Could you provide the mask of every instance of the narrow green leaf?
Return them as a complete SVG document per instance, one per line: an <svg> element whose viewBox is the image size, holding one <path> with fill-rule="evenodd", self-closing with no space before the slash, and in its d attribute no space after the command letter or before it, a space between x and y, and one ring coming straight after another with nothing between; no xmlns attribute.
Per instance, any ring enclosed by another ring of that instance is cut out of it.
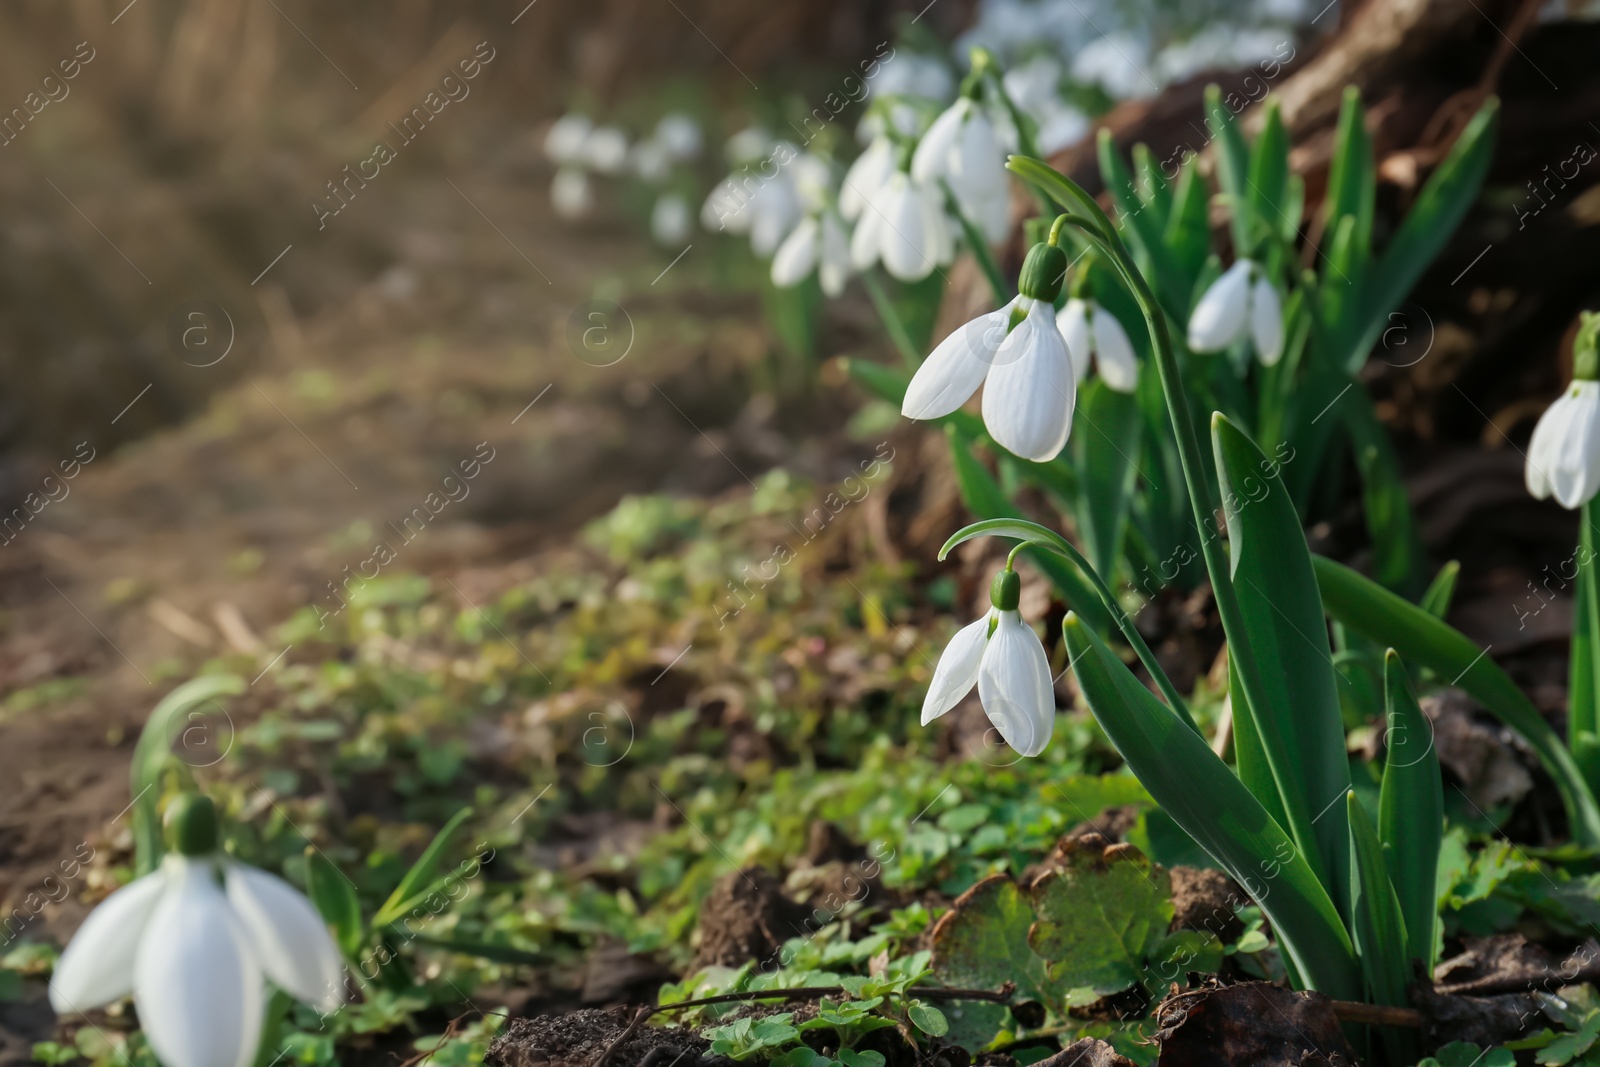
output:
<svg viewBox="0 0 1600 1067"><path fill-rule="evenodd" d="M1214 140L1218 182L1229 203L1234 247L1238 256L1248 255L1253 247L1252 234L1254 227L1253 201L1249 192L1249 152L1237 122L1237 117L1224 98L1219 87L1213 84L1206 87L1204 101L1207 128Z"/></svg>
<svg viewBox="0 0 1600 1067"><path fill-rule="evenodd" d="M1229 662L1229 690L1232 712L1232 738L1236 771L1240 779L1280 826L1289 826L1289 821L1254 723L1254 719L1244 702L1246 698L1231 656Z"/></svg>
<svg viewBox="0 0 1600 1067"><path fill-rule="evenodd" d="M1158 222L1164 227L1171 212L1173 197L1170 186L1148 146L1142 142L1133 145L1132 156L1137 177L1137 187L1141 201L1153 212Z"/></svg>
<svg viewBox="0 0 1600 1067"><path fill-rule="evenodd" d="M1450 607L1460 571L1459 561L1452 560L1445 563L1439 570L1425 591L1419 603L1422 608L1434 617L1443 620L1447 615Z"/></svg>
<svg viewBox="0 0 1600 1067"><path fill-rule="evenodd" d="M1499 110L1499 101L1492 96L1469 122L1447 156L1425 184L1412 207L1382 255L1376 261L1363 287L1363 299L1351 349L1346 356L1347 367L1353 372L1358 370L1387 325L1389 313L1402 303L1422 273L1436 257L1477 196L1492 160Z"/></svg>
<svg viewBox="0 0 1600 1067"><path fill-rule="evenodd" d="M1344 90L1324 205L1326 229L1331 232L1345 216L1352 217L1357 252L1364 253L1369 246L1374 210L1376 184L1372 144L1365 127L1365 115L1358 89L1352 86Z"/></svg>
<svg viewBox="0 0 1600 1067"><path fill-rule="evenodd" d="M1098 159L1103 182L1118 210L1118 217L1134 251L1140 255L1154 277L1150 279L1157 293L1164 297L1179 288L1174 267L1163 241L1163 221L1140 196L1133 177L1118 154L1110 130L1102 127L1097 138Z"/></svg>
<svg viewBox="0 0 1600 1067"><path fill-rule="evenodd" d="M364 931L357 894L349 879L318 849L308 846L305 852L306 867L309 896L325 923L333 928L336 942L348 960L358 958L364 938Z"/></svg>
<svg viewBox="0 0 1600 1067"><path fill-rule="evenodd" d="M1600 790L1600 581L1596 574L1597 539L1595 525L1600 519L1600 504L1592 499L1583 506L1580 524L1580 543L1573 558L1576 574L1569 674L1568 744L1592 793Z"/></svg>
<svg viewBox="0 0 1600 1067"><path fill-rule="evenodd" d="M1103 576L1111 577L1120 559L1137 473L1142 424L1136 397L1111 389L1102 379L1088 381L1079 394L1075 420L1081 424L1073 435L1072 450L1080 492L1078 496L1078 525L1091 564Z"/></svg>
<svg viewBox="0 0 1600 1067"><path fill-rule="evenodd" d="M1129 767L1162 809L1244 889L1266 914L1283 950L1308 986L1337 998L1360 998L1361 978L1349 936L1329 895L1297 846L1196 732L1154 698L1087 625L1069 613L1062 627L1076 677L1091 711Z"/></svg>
<svg viewBox="0 0 1600 1067"><path fill-rule="evenodd" d="M1183 281L1191 291L1210 251L1210 241L1207 191L1196 162L1190 159L1181 169L1174 197L1174 205L1167 223L1164 240L1181 271ZM1188 293L1177 294L1187 297Z"/></svg>
<svg viewBox="0 0 1600 1067"><path fill-rule="evenodd" d="M1277 233L1281 233L1287 216L1289 165L1289 140L1276 99L1269 98L1265 106L1263 126L1250 151L1249 176L1249 192L1255 210Z"/></svg>
<svg viewBox="0 0 1600 1067"><path fill-rule="evenodd" d="M1399 1007L1408 1006L1409 960L1405 950L1406 934L1397 899L1385 866L1383 851L1370 818L1352 790L1347 793L1345 807L1350 833L1354 941L1371 998L1378 1004ZM1378 1032L1394 1064L1414 1063L1419 1053L1416 1031L1384 1026Z"/></svg>
<svg viewBox="0 0 1600 1067"><path fill-rule="evenodd" d="M1393 885L1408 938L1407 951L1409 957L1420 961L1430 976L1432 971L1437 920L1437 867L1443 832L1442 779L1430 722L1418 705L1400 656L1391 649L1384 658L1387 754L1380 793L1378 832L1389 877Z"/></svg>
<svg viewBox="0 0 1600 1067"><path fill-rule="evenodd" d="M160 780L162 770L173 757L172 746L186 729L185 718L201 718L200 708L224 697L244 693L247 683L235 674L214 674L192 679L169 692L153 709L140 733L130 765L130 787L137 874L142 875L155 871L165 853L158 804L161 795Z"/></svg>
<svg viewBox="0 0 1600 1067"><path fill-rule="evenodd" d="M1229 533L1232 578L1246 633L1228 635L1231 653L1242 640L1254 654L1261 684L1259 703L1245 677L1245 705L1272 773L1291 832L1302 847L1314 851L1311 865L1324 879L1335 901L1348 902L1348 833L1338 800L1351 788L1343 728L1324 612L1298 515L1278 473L1278 464L1270 460L1231 422L1219 415L1212 420L1213 439ZM1240 700L1235 699L1234 714L1241 714Z"/></svg>
<svg viewBox="0 0 1600 1067"><path fill-rule="evenodd" d="M1007 160L1006 167L1024 180L1033 185L1063 208L1065 212L1082 218L1105 240L1114 240L1115 228L1096 200L1075 183L1064 177L1043 161L1025 155L1012 155Z"/></svg>
<svg viewBox="0 0 1600 1067"><path fill-rule="evenodd" d="M1374 572L1381 584L1405 596L1415 595L1422 585L1425 554L1413 517L1394 448L1363 386L1355 382L1339 408L1342 422L1350 437L1363 483L1364 515L1372 543Z"/></svg>
<svg viewBox="0 0 1600 1067"><path fill-rule="evenodd" d="M1345 566L1316 555L1312 559L1325 608L1331 616L1376 641L1396 649L1409 662L1427 667L1451 684L1464 689L1507 726L1520 733L1537 754L1562 796L1573 838L1587 845L1600 845L1600 810L1573 758L1538 710L1496 663L1464 635L1432 615Z"/></svg>
<svg viewBox="0 0 1600 1067"><path fill-rule="evenodd" d="M414 899L434 883L436 869L454 833L472 813L472 808L464 806L438 832L373 918L371 923L375 928L387 925L405 914Z"/></svg>

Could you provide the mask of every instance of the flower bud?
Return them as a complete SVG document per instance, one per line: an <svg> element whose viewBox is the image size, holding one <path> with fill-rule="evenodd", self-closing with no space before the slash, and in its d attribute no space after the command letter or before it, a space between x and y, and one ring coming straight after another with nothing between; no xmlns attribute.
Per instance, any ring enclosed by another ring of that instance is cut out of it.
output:
<svg viewBox="0 0 1600 1067"><path fill-rule="evenodd" d="M186 856L201 856L216 852L218 841L218 821L215 806L209 797L198 793L183 793L172 800L164 816L164 823L169 844L178 852Z"/></svg>
<svg viewBox="0 0 1600 1067"><path fill-rule="evenodd" d="M1015 571L1008 567L995 575L991 585L991 602L996 609L1003 611L1016 611L1020 600L1020 578Z"/></svg>
<svg viewBox="0 0 1600 1067"><path fill-rule="evenodd" d="M1593 380L1600 379L1600 313L1582 312L1579 329L1574 342L1574 351L1573 376L1574 380Z"/></svg>
<svg viewBox="0 0 1600 1067"><path fill-rule="evenodd" d="M1019 275L1018 290L1025 297L1053 304L1061 290L1068 263L1065 252L1059 247L1046 243L1037 243L1029 250Z"/></svg>

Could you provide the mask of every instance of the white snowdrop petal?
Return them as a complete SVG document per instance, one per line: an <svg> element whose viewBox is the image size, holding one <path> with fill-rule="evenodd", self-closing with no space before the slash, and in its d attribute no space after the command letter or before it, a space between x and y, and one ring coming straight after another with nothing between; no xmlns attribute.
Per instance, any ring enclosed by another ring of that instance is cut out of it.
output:
<svg viewBox="0 0 1600 1067"><path fill-rule="evenodd" d="M258 1050L265 998L261 970L250 949L246 935L232 911L209 862L179 861L172 866L171 883L152 913L134 962L135 994L140 1021L153 1052L166 1067L250 1067Z"/></svg>
<svg viewBox="0 0 1600 1067"><path fill-rule="evenodd" d="M830 297L836 297L842 292L852 269L849 234L835 215L830 212L823 215L819 259L819 276L823 292Z"/></svg>
<svg viewBox="0 0 1600 1067"><path fill-rule="evenodd" d="M902 406L902 415L914 419L931 419L950 414L960 408L976 391L993 364L996 352L1006 337L1006 327L1014 301L999 310L973 319L945 338L919 367L907 389Z"/></svg>
<svg viewBox="0 0 1600 1067"><path fill-rule="evenodd" d="M1067 346L1073 369L1075 381L1081 384L1087 375L1093 352L1093 342L1089 324L1088 305L1081 298L1069 298L1057 315L1057 326Z"/></svg>
<svg viewBox="0 0 1600 1067"><path fill-rule="evenodd" d="M1130 339L1117 318L1104 308L1097 305L1093 309L1092 322L1097 370L1110 389L1125 393L1133 393L1137 387L1139 368L1138 361Z"/></svg>
<svg viewBox="0 0 1600 1067"><path fill-rule="evenodd" d="M875 210L869 208L862 212L851 236L850 253L852 267L858 271L866 271L876 263L879 257L879 234L882 228L882 215Z"/></svg>
<svg viewBox="0 0 1600 1067"><path fill-rule="evenodd" d="M1554 455L1554 447L1564 419L1563 403L1566 398L1564 393L1542 414L1533 431L1527 452L1525 474L1526 485L1531 495L1537 499L1547 499L1552 491L1550 468Z"/></svg>
<svg viewBox="0 0 1600 1067"><path fill-rule="evenodd" d="M324 1011L333 1011L344 1000L343 960L324 923L311 901L282 878L233 862L225 870L226 895L264 972L275 984L298 999Z"/></svg>
<svg viewBox="0 0 1600 1067"><path fill-rule="evenodd" d="M986 381L981 409L986 428L998 443L1019 457L1045 463L1062 451L1070 430L1076 387L1067 347L1056 324L1053 307L1041 301L1033 305L1026 320L1013 330L1000 347Z"/></svg>
<svg viewBox="0 0 1600 1067"><path fill-rule="evenodd" d="M1187 333L1189 349L1200 353L1222 351L1242 337L1248 325L1251 263L1246 260L1239 260L1218 278L1201 297L1190 317Z"/></svg>
<svg viewBox="0 0 1600 1067"><path fill-rule="evenodd" d="M593 200L589 178L586 172L576 167L564 167L556 172L551 185L551 203L558 215L569 220L576 220L585 217L591 209Z"/></svg>
<svg viewBox="0 0 1600 1067"><path fill-rule="evenodd" d="M1277 291L1268 279L1260 276L1254 284L1251 295L1251 335L1259 361L1266 366L1274 366L1282 356L1284 341L1284 326L1281 302Z"/></svg>
<svg viewBox="0 0 1600 1067"><path fill-rule="evenodd" d="M920 189L912 186L907 175L895 174L868 210L882 213L882 226L879 236L881 258L886 271L899 280L916 281L927 276L936 264L929 254L928 218Z"/></svg>
<svg viewBox="0 0 1600 1067"><path fill-rule="evenodd" d="M911 160L911 177L919 183L928 183L950 175L952 157L957 149L963 126L970 111L971 101L962 98L936 117L918 143Z"/></svg>
<svg viewBox="0 0 1600 1067"><path fill-rule="evenodd" d="M945 714L962 701L977 683L979 670L992 617L987 615L960 629L941 654L922 707L921 724L925 725Z"/></svg>
<svg viewBox="0 0 1600 1067"><path fill-rule="evenodd" d="M1600 448L1600 424L1600 383L1589 381L1574 382L1563 399L1562 421L1556 425L1556 432L1550 445L1551 454L1548 475L1554 496L1565 508L1576 509L1586 503L1600 486L1600 477L1592 460L1596 450Z"/></svg>
<svg viewBox="0 0 1600 1067"><path fill-rule="evenodd" d="M1024 756L1035 756L1042 752L1050 740L1055 716L1055 703L1050 669L1040 639L1015 611L1000 611L995 631L984 650L978 678L980 699L987 715L1008 745Z"/></svg>
<svg viewBox="0 0 1600 1067"><path fill-rule="evenodd" d="M804 281L814 270L818 260L820 226L816 217L807 217L801 221L779 247L772 261L771 278L774 285L781 287L792 287Z"/></svg>
<svg viewBox="0 0 1600 1067"><path fill-rule="evenodd" d="M166 885L164 872L157 870L112 893L85 919L56 963L49 990L52 1008L59 1014L81 1013L105 1005L133 992L134 962L139 941Z"/></svg>
<svg viewBox="0 0 1600 1067"><path fill-rule="evenodd" d="M877 137L862 153L846 171L839 194L839 211L846 220L853 221L860 217L873 197L893 172L895 161L895 147L887 137Z"/></svg>

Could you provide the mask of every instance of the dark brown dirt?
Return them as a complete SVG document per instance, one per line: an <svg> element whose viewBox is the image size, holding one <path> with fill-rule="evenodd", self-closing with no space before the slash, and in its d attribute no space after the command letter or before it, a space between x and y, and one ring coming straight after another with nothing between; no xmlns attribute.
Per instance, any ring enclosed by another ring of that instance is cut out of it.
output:
<svg viewBox="0 0 1600 1067"><path fill-rule="evenodd" d="M753 867L729 874L716 884L702 905L697 929L699 944L692 971L710 965L739 966L751 960L770 961L785 941L808 933L812 909L796 902L785 893L779 880L764 869Z"/></svg>
<svg viewBox="0 0 1600 1067"><path fill-rule="evenodd" d="M1174 994L1156 1007L1155 1016L1161 1048L1158 1067L1354 1067L1357 1061L1345 1038L1328 997L1312 992L1294 992L1259 981L1220 987L1213 983L1199 990Z"/></svg>
<svg viewBox="0 0 1600 1067"><path fill-rule="evenodd" d="M623 1008L581 1010L562 1014L512 1020L490 1047L484 1058L485 1067L596 1067L597 1058L627 1027L633 1013ZM643 1024L614 1050L606 1063L611 1067L706 1067L733 1063L724 1057L706 1055L710 1043L686 1030L656 1027Z"/></svg>
<svg viewBox="0 0 1600 1067"><path fill-rule="evenodd" d="M1175 866L1169 870L1174 908L1172 930L1188 929L1211 932L1225 942L1232 942L1243 930L1243 924L1235 914L1236 909L1247 902L1246 894L1224 873L1216 869Z"/></svg>

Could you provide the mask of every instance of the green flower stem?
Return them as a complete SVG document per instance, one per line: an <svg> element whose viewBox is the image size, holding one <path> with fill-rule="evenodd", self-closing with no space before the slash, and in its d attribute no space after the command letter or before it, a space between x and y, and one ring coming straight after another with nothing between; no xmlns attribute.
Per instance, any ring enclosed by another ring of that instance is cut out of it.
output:
<svg viewBox="0 0 1600 1067"><path fill-rule="evenodd" d="M1006 571L1010 571L1018 554L1030 546L1054 552L1072 561L1089 581L1157 686L1168 705L1198 735L1200 730L1170 679L1126 612L1096 570L1074 545L1060 534L1039 524L1020 519L991 519L972 524L955 533L941 548L938 559L943 560L952 549L971 537L989 535L1014 537L1020 540L1007 557Z"/></svg>
<svg viewBox="0 0 1600 1067"><path fill-rule="evenodd" d="M1062 206L1076 209L1070 219L1105 255L1127 284L1146 321L1169 417L1172 423L1195 528L1229 646L1230 657L1244 691L1244 709L1235 702L1235 713L1255 714L1253 709L1268 707L1259 664L1247 640L1245 622L1230 575L1229 564L1220 539L1204 536L1208 523L1214 523L1218 505L1212 498L1199 438L1164 312L1108 217L1093 198L1080 187L1037 159L1011 158L1007 166L1060 201ZM1321 877L1320 851L1308 813L1290 810L1287 831ZM1273 777L1285 799L1296 794L1283 785L1296 768L1272 766Z"/></svg>

